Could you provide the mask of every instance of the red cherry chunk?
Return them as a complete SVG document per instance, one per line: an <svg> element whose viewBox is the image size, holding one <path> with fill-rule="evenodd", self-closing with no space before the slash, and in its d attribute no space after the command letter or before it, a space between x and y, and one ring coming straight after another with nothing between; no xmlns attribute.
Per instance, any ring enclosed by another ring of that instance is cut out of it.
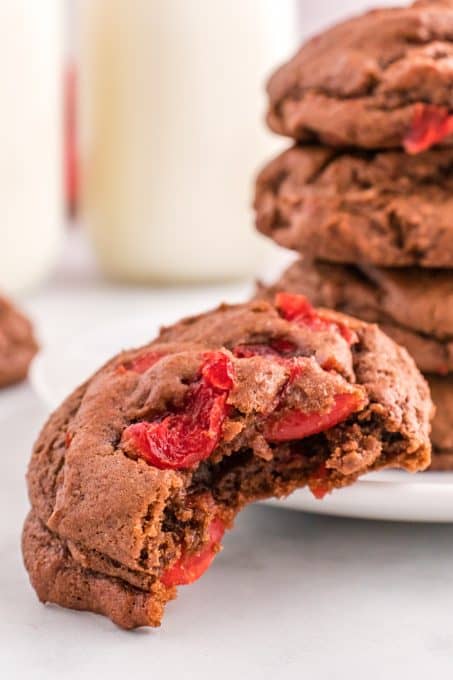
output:
<svg viewBox="0 0 453 680"><path fill-rule="evenodd" d="M327 478L327 470L324 464L321 464L312 477L308 482L308 486L311 492L316 499L322 500L329 491L329 487L326 482Z"/></svg>
<svg viewBox="0 0 453 680"><path fill-rule="evenodd" d="M326 485L320 484L316 484L312 483L314 484L309 484L309 488L312 494L317 500L321 500L326 496L329 491L329 487Z"/></svg>
<svg viewBox="0 0 453 680"><path fill-rule="evenodd" d="M219 550L221 541L225 531L225 526L220 518L214 518L211 523L209 529L209 540L207 545L197 554L183 553L178 561L162 575L161 580L164 586L169 587L190 584L199 578L208 568Z"/></svg>
<svg viewBox="0 0 453 680"><path fill-rule="evenodd" d="M362 398L356 393L344 393L335 395L333 407L328 411L321 413L307 413L295 410L286 411L272 415L265 424L264 435L269 442L280 442L296 440L320 433L337 425L362 406Z"/></svg>
<svg viewBox="0 0 453 680"><path fill-rule="evenodd" d="M416 154L424 151L441 141L447 136L453 133L453 117L446 108L427 104L419 103L416 107L410 130L408 132L404 138L403 143L406 152L410 154Z"/></svg>
<svg viewBox="0 0 453 680"><path fill-rule="evenodd" d="M162 358L164 354L158 352L152 351L148 351L128 361L121 365L124 369L133 371L139 373L143 373L150 368Z"/></svg>
<svg viewBox="0 0 453 680"><path fill-rule="evenodd" d="M233 385L233 368L231 363L228 359L226 355L221 352L212 352L206 354L202 369L202 376L207 385L220 391L228 391L232 389Z"/></svg>
<svg viewBox="0 0 453 680"><path fill-rule="evenodd" d="M183 469L192 467L209 456L220 441L224 422L229 410L227 403L228 394L233 385L233 367L228 357L221 352L205 353L200 378L190 389L183 407L180 412L169 414L155 422L144 421L129 426L123 432L122 443L150 464L160 469Z"/></svg>
<svg viewBox="0 0 453 680"><path fill-rule="evenodd" d="M315 310L306 297L302 295L293 294L282 292L276 295L275 300L275 304L280 313L286 320L295 322L316 331L325 331L331 328L335 328L346 341L351 345L355 340L355 334L344 324L331 320L327 317L323 316L322 312Z"/></svg>
<svg viewBox="0 0 453 680"><path fill-rule="evenodd" d="M314 309L305 296L282 292L276 295L275 300L275 304L284 317L286 319L290 321L304 321L316 323L320 321L319 317Z"/></svg>

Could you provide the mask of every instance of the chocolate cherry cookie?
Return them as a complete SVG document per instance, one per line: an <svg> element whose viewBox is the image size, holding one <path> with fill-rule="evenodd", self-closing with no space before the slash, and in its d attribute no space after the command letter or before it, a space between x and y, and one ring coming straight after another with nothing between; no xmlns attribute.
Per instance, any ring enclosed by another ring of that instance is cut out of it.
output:
<svg viewBox="0 0 453 680"><path fill-rule="evenodd" d="M420 370L430 373L446 374L453 371L453 272L445 270L395 269L383 269L365 265L348 266L301 259L292 264L275 284L268 287L260 286L257 296L272 299L280 290L305 295L316 305L323 306L358 317L368 322L377 323L391 337L408 350Z"/></svg>
<svg viewBox="0 0 453 680"><path fill-rule="evenodd" d="M255 203L257 229L283 246L322 259L343 263L368 262L381 267L412 266L447 268L453 266L453 149L436 149L417 156L409 156L402 151L372 152L340 152L328 147L306 146L290 148L267 165L257 177Z"/></svg>
<svg viewBox="0 0 453 680"><path fill-rule="evenodd" d="M422 0L407 7L378 9L345 21L314 37L303 45L293 58L273 75L268 83L269 107L267 119L271 130L301 141L319 140L331 146L355 146L371 149L403 146L409 153L419 153L438 143L451 144L453 128L453 0Z"/></svg>
<svg viewBox="0 0 453 680"><path fill-rule="evenodd" d="M252 501L285 494L307 485L317 498L353 482L362 473L390 466L417 472L430 463L429 422L432 407L427 386L406 352L375 327L335 313L313 309L304 297L281 293L273 303L258 301L220 308L163 330L157 341L114 358L67 399L46 424L34 448L28 474L31 509L23 532L23 553L32 583L42 601L102 613L124 628L160 624L165 603L176 595L176 586L192 582L206 570L220 548L223 532L231 527L237 511Z"/></svg>
<svg viewBox="0 0 453 680"><path fill-rule="evenodd" d="M0 388L8 386L21 381L26 377L30 363L37 351L38 347L33 335L32 325L26 317L4 297L0 296Z"/></svg>

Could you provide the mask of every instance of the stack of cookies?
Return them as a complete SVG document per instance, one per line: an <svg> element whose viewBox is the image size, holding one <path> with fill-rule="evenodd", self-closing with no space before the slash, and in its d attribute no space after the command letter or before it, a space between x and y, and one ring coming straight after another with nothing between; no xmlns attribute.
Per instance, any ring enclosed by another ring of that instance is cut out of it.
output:
<svg viewBox="0 0 453 680"><path fill-rule="evenodd" d="M379 324L392 338L405 345L429 380L437 410L433 431L433 469L453 469L453 228L453 98L453 0L423 0L405 8L376 10L342 23L308 41L291 60L275 73L268 84L269 101L268 123L272 130L294 139L295 145L270 163L258 176L255 201L257 228L283 246L297 251L302 255L263 296L282 289L305 294L316 304L331 307Z"/></svg>

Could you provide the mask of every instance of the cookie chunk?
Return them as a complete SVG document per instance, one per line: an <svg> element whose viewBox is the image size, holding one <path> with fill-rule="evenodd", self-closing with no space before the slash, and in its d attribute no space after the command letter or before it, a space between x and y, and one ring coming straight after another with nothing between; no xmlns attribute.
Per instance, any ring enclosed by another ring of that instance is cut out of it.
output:
<svg viewBox="0 0 453 680"><path fill-rule="evenodd" d="M437 267L442 268L453 267L453 149L437 149L418 156L409 156L403 152L359 153L342 153L326 147L292 147L273 161L258 175L255 198L256 224L259 231L275 240L279 245L325 260L353 264L358 260L385 267L406 266Z"/></svg>
<svg viewBox="0 0 453 680"><path fill-rule="evenodd" d="M432 407L427 386L406 352L374 327L332 312L314 310L303 296L280 294L273 303L258 301L220 308L163 330L159 338L148 346L119 354L67 399L48 421L36 443L28 471L28 486L32 508L23 533L23 553L33 586L42 601L102 613L124 628L159 624L165 603L176 595L176 587L194 581L209 567L238 511L249 502L274 496L282 497L306 485L317 498L350 483L365 472L390 466L415 471L426 468L430 461L429 422Z"/></svg>
<svg viewBox="0 0 453 680"><path fill-rule="evenodd" d="M453 371L453 272L445 270L383 269L365 265L349 266L301 259L292 264L275 284L268 287L260 285L257 296L272 299L276 293L283 290L305 295L316 305L323 306L356 316L368 322L376 323L397 342L406 347L420 369L425 372L443 374Z"/></svg>
<svg viewBox="0 0 453 680"><path fill-rule="evenodd" d="M301 141L320 141L332 146L355 146L367 149L403 147L410 153L422 152L435 144L451 144L453 137L453 0L422 0L407 7L374 10L341 23L314 37L302 46L295 56L272 76L268 84L269 106L267 120L271 130Z"/></svg>
<svg viewBox="0 0 453 680"><path fill-rule="evenodd" d="M453 470L453 376L448 376L442 377L429 375L427 378L431 391L433 401L436 409L434 419L432 425L432 433L431 437L433 446L431 470Z"/></svg>
<svg viewBox="0 0 453 680"><path fill-rule="evenodd" d="M0 388L8 386L21 381L26 377L30 363L37 351L38 347L33 335L32 325L27 318L4 297L0 296Z"/></svg>

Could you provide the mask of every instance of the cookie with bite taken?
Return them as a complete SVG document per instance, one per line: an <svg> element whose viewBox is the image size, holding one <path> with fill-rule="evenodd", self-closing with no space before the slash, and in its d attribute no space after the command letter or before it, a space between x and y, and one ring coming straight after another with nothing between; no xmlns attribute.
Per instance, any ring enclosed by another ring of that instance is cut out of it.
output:
<svg viewBox="0 0 453 680"><path fill-rule="evenodd" d="M427 386L408 354L374 326L331 312L314 309L303 296L280 293L273 302L257 301L232 306L226 305L200 316L186 319L165 330L149 345L117 355L77 390L51 416L36 442L28 471L28 485L31 507L23 532L23 555L32 583L41 601L102 613L124 628L160 624L166 602L175 597L178 586L193 582L208 568L221 547L223 533L232 527L236 514L248 503L273 496L282 497L301 487L308 487L317 498L349 484L368 471L395 466L414 472L426 468L430 461L429 424L432 408Z"/></svg>
<svg viewBox="0 0 453 680"><path fill-rule="evenodd" d="M352 146L368 149L402 147L409 153L419 153L437 144L451 144L453 136L453 0L420 0L409 6L373 10L340 23L307 41L292 58L271 77L267 87L269 100L267 120L271 130L302 142L320 141L331 146Z"/></svg>

